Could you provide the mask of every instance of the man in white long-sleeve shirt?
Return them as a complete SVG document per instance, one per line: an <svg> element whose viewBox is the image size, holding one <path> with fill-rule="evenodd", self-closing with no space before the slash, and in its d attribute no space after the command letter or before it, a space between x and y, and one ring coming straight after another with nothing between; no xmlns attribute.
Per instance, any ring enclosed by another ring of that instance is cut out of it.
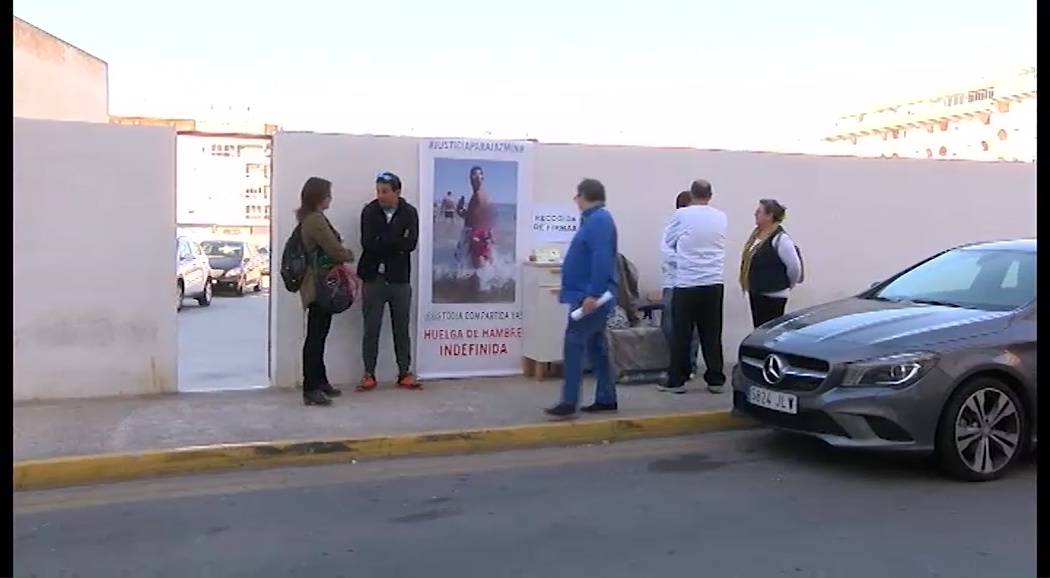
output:
<svg viewBox="0 0 1050 578"><path fill-rule="evenodd" d="M662 299L663 309L661 313L660 326L669 347L674 341L673 329L672 298L676 275L676 253L674 249L666 246L663 242L663 235L661 235L661 245ZM689 353L690 375L695 374L695 369L699 344L694 331L694 335L690 340ZM676 210L692 204L692 197L689 191L682 191L676 198ZM666 233L666 226L663 233Z"/></svg>
<svg viewBox="0 0 1050 578"><path fill-rule="evenodd" d="M694 328L699 335L700 347L705 365L704 379L711 393L723 393L726 380L722 347L725 245L727 218L724 212L709 205L713 194L711 184L705 180L696 180L690 186L691 206L676 210L665 231L663 243L665 250L673 251L676 270L672 298L673 335L671 346L671 365L667 382L660 390L678 393L684 392L689 376L689 346Z"/></svg>

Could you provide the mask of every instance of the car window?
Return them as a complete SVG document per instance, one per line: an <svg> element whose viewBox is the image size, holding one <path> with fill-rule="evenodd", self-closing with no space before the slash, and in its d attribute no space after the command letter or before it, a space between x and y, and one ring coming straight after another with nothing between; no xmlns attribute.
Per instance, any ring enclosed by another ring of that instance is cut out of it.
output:
<svg viewBox="0 0 1050 578"><path fill-rule="evenodd" d="M948 305L994 311L1007 311L1026 305L1036 298L1036 257L1034 252L970 249L963 248L946 252L902 274L870 296L871 298L895 301L932 301Z"/></svg>
<svg viewBox="0 0 1050 578"><path fill-rule="evenodd" d="M184 259L192 257L189 247L185 239L177 239L177 255L179 259Z"/></svg>
<svg viewBox="0 0 1050 578"><path fill-rule="evenodd" d="M243 258L244 254L244 244L240 242L218 241L203 241L200 246L205 254L210 257L229 258Z"/></svg>
<svg viewBox="0 0 1050 578"><path fill-rule="evenodd" d="M1009 265L1001 284L1001 287L1005 289L1015 289L1018 287L1020 266L1019 262L1015 261Z"/></svg>
<svg viewBox="0 0 1050 578"><path fill-rule="evenodd" d="M922 270L913 271L922 275L908 273L908 279L901 280L903 285L899 285L893 289L899 291L901 287L907 287L909 293L919 293L923 294L965 290L970 288L976 279L980 269L977 263L977 255L973 254L966 255L961 253L962 259L957 256L949 257L942 256L928 262L921 266Z"/></svg>
<svg viewBox="0 0 1050 578"><path fill-rule="evenodd" d="M189 241L191 251L194 257L199 257L203 256L203 252L199 244L193 241Z"/></svg>

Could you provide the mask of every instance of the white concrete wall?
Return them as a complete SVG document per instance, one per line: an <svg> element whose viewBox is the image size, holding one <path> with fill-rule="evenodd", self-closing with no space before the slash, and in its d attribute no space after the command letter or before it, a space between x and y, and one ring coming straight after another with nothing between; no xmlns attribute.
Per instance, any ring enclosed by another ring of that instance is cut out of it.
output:
<svg viewBox="0 0 1050 578"><path fill-rule="evenodd" d="M13 18L13 115L17 117L96 122L108 122L108 67L107 63L17 18Z"/></svg>
<svg viewBox="0 0 1050 578"><path fill-rule="evenodd" d="M534 202L570 203L576 183L583 177L597 177L607 185L610 207L618 221L622 252L638 266L644 291L659 287L658 242L663 226L673 209L674 197L696 177L711 180L715 193L714 204L727 212L730 218L724 351L733 360L738 343L751 330L747 304L736 283L740 252L753 226L753 211L759 198L776 197L789 208L786 225L801 246L806 264L806 278L788 304L793 309L847 296L936 251L964 242L1035 235L1035 165L848 158L700 150L541 144L536 148ZM330 217L351 247L358 251L358 222L361 205L373 197L374 174L384 169L398 173L404 181L406 199L418 201L417 139L279 132L274 139L273 219L275 272L283 243L292 229L302 181L312 174L332 179L336 191ZM303 326L298 297L276 286L271 297L273 332L271 370L275 386L291 386L298 382ZM329 377L344 384L356 380L360 372L360 315L357 307L337 318L328 346ZM393 366L389 333L381 340L381 369Z"/></svg>
<svg viewBox="0 0 1050 578"><path fill-rule="evenodd" d="M14 119L14 397L15 401L176 392L177 352L174 293L175 130L171 128L18 119Z"/></svg>

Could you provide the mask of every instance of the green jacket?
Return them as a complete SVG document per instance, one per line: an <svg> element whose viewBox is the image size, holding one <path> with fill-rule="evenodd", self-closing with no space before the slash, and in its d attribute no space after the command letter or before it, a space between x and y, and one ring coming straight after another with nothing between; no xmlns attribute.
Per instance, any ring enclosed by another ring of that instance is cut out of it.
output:
<svg viewBox="0 0 1050 578"><path fill-rule="evenodd" d="M305 250L310 257L310 265L299 292L304 310L316 299L316 279L318 274L326 274L329 269L337 264L350 263L354 262L354 255L352 251L342 246L340 238L328 220L322 212L313 212L304 217L301 222L301 232Z"/></svg>

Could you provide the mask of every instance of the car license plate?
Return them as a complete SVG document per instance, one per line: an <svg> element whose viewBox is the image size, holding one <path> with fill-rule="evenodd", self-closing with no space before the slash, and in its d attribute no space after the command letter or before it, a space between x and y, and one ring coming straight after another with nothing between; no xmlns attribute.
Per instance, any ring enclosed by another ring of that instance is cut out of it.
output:
<svg viewBox="0 0 1050 578"><path fill-rule="evenodd" d="M759 387L751 386L748 392L748 400L750 404L779 412L790 414L798 414L797 396L790 394L774 391Z"/></svg>

